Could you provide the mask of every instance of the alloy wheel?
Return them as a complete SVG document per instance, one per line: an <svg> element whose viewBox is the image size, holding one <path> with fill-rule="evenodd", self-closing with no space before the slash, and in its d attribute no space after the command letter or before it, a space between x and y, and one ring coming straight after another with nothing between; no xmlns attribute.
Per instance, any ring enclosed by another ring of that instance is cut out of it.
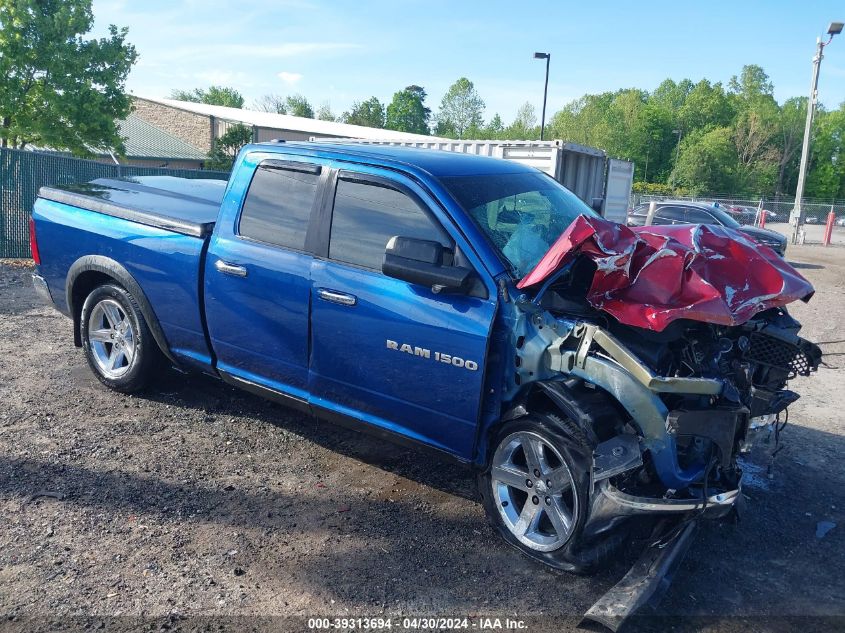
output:
<svg viewBox="0 0 845 633"><path fill-rule="evenodd" d="M96 304L92 310L88 323L88 337L95 361L99 370L109 379L115 379L124 375L131 367L136 355L136 335L131 322L126 312L118 302L112 299L103 299Z"/></svg>
<svg viewBox="0 0 845 633"><path fill-rule="evenodd" d="M537 551L546 552L560 548L570 539L577 523L579 508L571 471L558 450L546 439L534 432L520 431L505 437L498 446L492 460L491 475L492 493L502 520L516 539L526 546Z"/></svg>

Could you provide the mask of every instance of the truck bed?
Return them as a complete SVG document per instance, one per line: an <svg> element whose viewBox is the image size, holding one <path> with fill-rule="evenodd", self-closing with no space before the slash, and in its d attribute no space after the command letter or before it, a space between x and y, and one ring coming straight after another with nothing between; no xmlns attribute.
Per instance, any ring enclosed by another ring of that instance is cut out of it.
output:
<svg viewBox="0 0 845 633"><path fill-rule="evenodd" d="M123 179L97 179L88 183L47 187L42 187L38 193L41 198L150 226L196 237L206 237L212 230L218 214L226 185L226 181L207 179L186 179L167 176L147 176Z"/></svg>

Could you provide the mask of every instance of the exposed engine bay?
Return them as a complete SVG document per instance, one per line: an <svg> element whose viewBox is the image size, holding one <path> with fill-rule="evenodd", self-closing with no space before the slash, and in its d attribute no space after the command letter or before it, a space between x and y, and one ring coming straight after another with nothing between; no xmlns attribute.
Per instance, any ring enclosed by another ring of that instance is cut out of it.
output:
<svg viewBox="0 0 845 633"><path fill-rule="evenodd" d="M659 332L622 323L607 313L592 306L587 298L596 263L586 256L575 258L533 296L523 295L516 301L524 317L517 331L514 385L563 376L570 387L605 391L620 415L594 429L597 444L593 454L591 507L587 531L599 535L630 515L702 513L718 517L729 513L740 499L741 469L737 458L749 447L753 428L778 423L786 408L800 396L787 388L789 380L815 372L821 361L820 347L798 336L800 325L782 306L765 309L739 325L726 325L679 318Z"/></svg>

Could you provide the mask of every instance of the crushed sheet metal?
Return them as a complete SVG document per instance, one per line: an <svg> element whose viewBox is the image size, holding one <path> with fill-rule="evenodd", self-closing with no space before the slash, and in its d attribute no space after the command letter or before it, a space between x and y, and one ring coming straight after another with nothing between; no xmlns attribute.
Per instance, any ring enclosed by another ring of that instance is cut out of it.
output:
<svg viewBox="0 0 845 633"><path fill-rule="evenodd" d="M790 303L798 299L808 301L814 291L812 285L791 266L768 247L754 243L740 233L726 227L707 225L685 225L630 227L583 215L575 219L531 272L517 284L520 289L541 283L580 254L590 257L598 265L587 298L591 305L610 314L622 323L655 331L662 331L674 320L682 318L730 326L743 323L760 311Z"/></svg>

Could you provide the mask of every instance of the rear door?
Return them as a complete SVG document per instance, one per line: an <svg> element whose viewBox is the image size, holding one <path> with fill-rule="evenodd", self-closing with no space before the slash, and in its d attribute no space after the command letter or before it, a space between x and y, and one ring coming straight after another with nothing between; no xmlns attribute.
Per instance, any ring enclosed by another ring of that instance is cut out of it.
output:
<svg viewBox="0 0 845 633"><path fill-rule="evenodd" d="M241 209L224 210L211 242L206 260L205 291L205 310L212 347L216 355L218 370L244 386L244 381L292 396L303 403L307 402L310 275L313 257L306 247L309 231L309 222L323 185L325 167L311 162L267 158L260 161L246 190Z"/></svg>
<svg viewBox="0 0 845 633"><path fill-rule="evenodd" d="M488 338L496 307L495 288L489 278L485 278L486 296L435 295L430 288L383 276L381 266L388 239L398 235L438 241L454 251L457 232L431 197L410 179L374 168L362 167L338 172L334 194L326 205L328 230L326 246L312 269L312 356L309 386L313 404L325 411L354 415L373 425L384 427L466 458L471 456L481 398ZM485 272L476 264L475 269L484 280ZM458 250L459 260L467 250Z"/></svg>

